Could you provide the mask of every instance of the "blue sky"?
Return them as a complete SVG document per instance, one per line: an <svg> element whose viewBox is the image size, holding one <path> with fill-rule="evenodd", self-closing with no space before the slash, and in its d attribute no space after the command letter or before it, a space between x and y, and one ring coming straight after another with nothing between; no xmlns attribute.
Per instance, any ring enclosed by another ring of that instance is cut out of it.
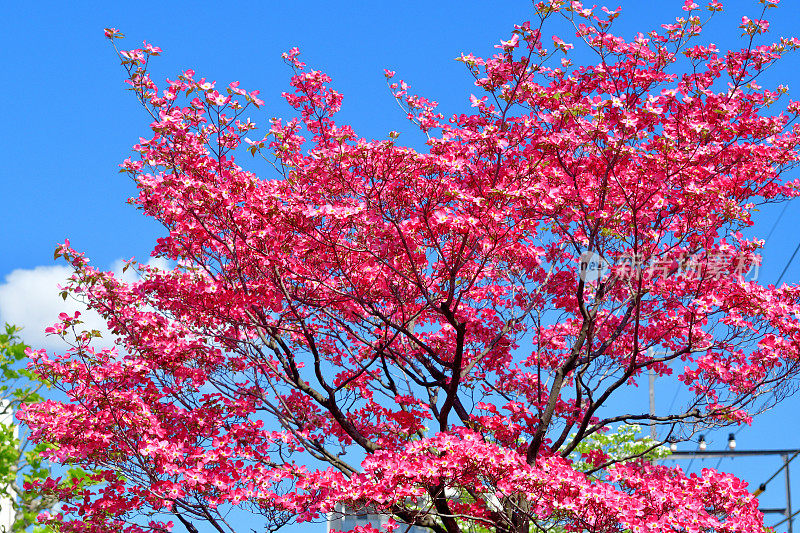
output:
<svg viewBox="0 0 800 533"><path fill-rule="evenodd" d="M109 25L120 29L128 36L121 46L133 49L145 39L165 50L153 66L156 80L190 68L222 85L238 79L244 89L260 89L267 105L252 118L264 125L271 116L288 116L279 94L287 88L288 72L279 53L299 45L306 62L329 73L345 99L339 121L351 123L362 137L383 139L390 130L406 131L400 141L420 145L386 89L383 68L391 68L422 95L438 101L446 115L467 109L469 93L476 92L464 67L452 59L462 52L490 55L496 42L507 38L514 24L531 18L530 2L523 1L301 1L234 3L209 2L136 4L132 2L43 2L5 6L0 36L2 107L0 186L0 321L12 320L27 328L26 339L33 343L49 343L38 332L57 315L54 284L66 271L51 259L55 245L67 238L102 268L113 268L120 259L133 257L146 261L160 229L125 202L136 190L116 169L140 135L148 135L148 118L123 83L123 72L101 30ZM794 397L738 433L739 448L800 448L798 432L800 397ZM800 239L796 226L800 205L790 204L768 242L759 276L765 284L776 281ZM627 0L609 5L623 4L620 32L625 35L655 27L681 13L679 0ZM760 11L755 0L728 0L725 4L729 12L715 21L709 37L721 48L736 46L737 22L743 14L753 17ZM757 485L778 467L777 459L727 459L720 465ZM764 85L786 83L792 96L800 100L800 56L794 55L771 73ZM772 35L791 35L800 20L800 1L784 0L784 6L772 12ZM781 206L762 210L753 233L766 237L781 211ZM783 507L782 475L772 482L762 500L768 507ZM800 459L794 462L795 509L800 508ZM800 281L800 256L788 269L783 281ZM674 394L664 385L656 390L659 405L666 407ZM714 436L711 448L723 448L728 431ZM694 462L691 467L716 466L716 461ZM648 401L646 388L639 389L642 403Z"/></svg>

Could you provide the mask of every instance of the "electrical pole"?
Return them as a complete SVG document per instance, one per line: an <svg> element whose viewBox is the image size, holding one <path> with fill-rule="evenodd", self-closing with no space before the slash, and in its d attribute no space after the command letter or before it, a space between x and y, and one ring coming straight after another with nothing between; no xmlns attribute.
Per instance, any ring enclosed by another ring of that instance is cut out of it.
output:
<svg viewBox="0 0 800 533"><path fill-rule="evenodd" d="M786 533L793 533L793 519L796 514L792 512L790 483L789 464L796 456L800 455L800 449L756 450L733 450L734 445L728 444L732 449L725 451L704 451L674 452L658 461L701 458L728 457L778 455L783 459L783 465L772 476L755 491L754 495L758 496L766 490L766 485L784 469L785 485L786 507L782 509L760 509L765 513L779 513L787 517L772 527L777 527L788 521Z"/></svg>
<svg viewBox="0 0 800 533"><path fill-rule="evenodd" d="M788 522L788 533L793 533L793 516L791 502L790 482L789 465L789 460L788 453L784 453L782 456L784 463L785 476L786 498L786 514Z"/></svg>

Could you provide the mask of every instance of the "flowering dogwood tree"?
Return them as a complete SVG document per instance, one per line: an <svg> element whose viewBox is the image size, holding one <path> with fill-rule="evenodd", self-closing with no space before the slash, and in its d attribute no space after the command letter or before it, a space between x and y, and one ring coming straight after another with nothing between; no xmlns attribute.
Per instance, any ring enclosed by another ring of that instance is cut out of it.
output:
<svg viewBox="0 0 800 533"><path fill-rule="evenodd" d="M116 349L93 348L93 332L80 332L79 317L63 315L51 334L78 333L66 354L31 351L32 367L70 399L32 405L21 415L38 439L55 444L50 459L87 468L92 483L50 480L40 486L64 502L58 514L41 517L65 532L162 531L173 526L223 532L239 530L235 512L252 513L245 530L318 519L338 505L390 515L389 530L409 523L441 533L466 530L668 531L761 532L757 502L736 477L708 469L698 476L585 444L615 424L654 423L665 439L687 439L698 429L743 422L787 393L800 367L800 286L765 287L748 277L764 242L743 236L756 205L796 197L800 185L783 177L798 161L800 103L786 100L785 88L763 89L757 77L800 43L783 37L774 44L760 44L769 25L763 14L778 0L762 0L761 17L741 20L744 48L725 52L701 42L701 29L720 1L701 7L687 0L682 18L627 41L610 33L617 11L591 9L574 0L536 3L532 22L519 24L493 57L460 56L477 85L471 113L446 117L387 70L389 88L428 141L423 153L388 140L365 140L333 118L343 102L324 73L306 67L295 48L283 56L293 71L287 100L299 115L289 120L272 119L264 136L244 114L263 102L234 83L221 90L189 69L159 89L146 70L156 47L119 52L132 89L153 116L152 133L122 165L139 187L134 203L168 230L152 253L176 262L171 271L130 262L140 280L131 284L95 268L66 242L55 251L76 269L66 290L102 314L118 340ZM684 408L654 414L608 407L650 369L661 377L674 372L691 400ZM574 25L574 42L594 52L593 64L571 64L570 43L545 32L556 19ZM245 149L274 163L275 175L260 177L245 169Z"/></svg>

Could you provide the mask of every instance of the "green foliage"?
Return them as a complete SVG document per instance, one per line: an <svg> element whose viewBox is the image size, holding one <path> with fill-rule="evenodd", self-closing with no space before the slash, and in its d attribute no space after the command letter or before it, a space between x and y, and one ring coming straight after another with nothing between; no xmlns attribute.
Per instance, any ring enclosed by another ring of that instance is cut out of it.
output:
<svg viewBox="0 0 800 533"><path fill-rule="evenodd" d="M2 533L19 533L30 530L39 533L53 532L52 529L36 525L36 517L40 512L52 508L55 502L51 498L43 496L33 491L25 491L21 489L20 479L25 483L43 480L50 476L50 467L40 454L48 445L42 444L32 449L27 449L27 444L19 438L13 419L13 414L21 404L43 401L38 391L44 386L30 371L21 367L27 346L20 341L18 335L19 331L16 327L6 324L4 333L0 333L0 373L3 377L0 381L0 427L0 498L13 502L15 518L11 531Z"/></svg>
<svg viewBox="0 0 800 533"><path fill-rule="evenodd" d="M582 440L576 448L572 456L575 468L580 471L587 472L593 471L597 467L585 460L586 455L598 450L607 456L607 460L617 463L638 458L643 458L650 461L660 459L670 455L670 450L659 441L655 440L648 436L640 436L642 431L640 426L635 424L619 425L615 430L604 433L596 433Z"/></svg>

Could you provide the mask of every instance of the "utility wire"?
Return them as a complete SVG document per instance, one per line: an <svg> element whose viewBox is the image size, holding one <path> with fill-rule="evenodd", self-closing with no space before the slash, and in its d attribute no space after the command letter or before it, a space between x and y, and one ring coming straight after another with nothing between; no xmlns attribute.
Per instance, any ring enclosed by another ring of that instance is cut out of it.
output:
<svg viewBox="0 0 800 533"><path fill-rule="evenodd" d="M679 391L680 393L681 388L676 386L675 388L675 392L671 401L667 412L670 413L672 412L672 409L678 397Z"/></svg>
<svg viewBox="0 0 800 533"><path fill-rule="evenodd" d="M786 212L791 201L786 201L778 216L771 227L771 228L765 239L765 246L771 237ZM789 265L800 249L800 242L798 245L777 281L775 285L778 286ZM670 411L677 397L679 389L677 388L670 406ZM714 468L718 469L723 459L721 456ZM740 432L742 428L739 428L734 434L734 436ZM767 484L765 483L761 485Z"/></svg>
<svg viewBox="0 0 800 533"><path fill-rule="evenodd" d="M791 515L785 518L781 521L771 527L775 528L781 525L791 519L798 514L800 514L800 510L798 510Z"/></svg>
<svg viewBox="0 0 800 533"><path fill-rule="evenodd" d="M791 201L786 201L781 211L772 226L765 240L765 245L769 240L786 212ZM800 249L800 241L798 244L789 260L785 266L775 285L777 287L785 274L788 268ZM798 452L787 462L768 480L761 484L760 488L765 485L770 481L788 465L800 452ZM670 412L678 396L679 388L676 387L675 393L671 401L668 411ZM718 469L723 459L721 456L714 469ZM692 458L686 470L690 469L695 458ZM764 491L761 488L756 492L756 496ZM742 428L741 428L735 432L734 435L738 434Z"/></svg>
<svg viewBox="0 0 800 533"><path fill-rule="evenodd" d="M714 468L715 470L719 470L718 469L723 459L721 456Z"/></svg>
<svg viewBox="0 0 800 533"><path fill-rule="evenodd" d="M800 451L796 451L791 458L784 462L784 463L769 479L762 483L756 491L755 490L754 496L758 496L766 490L766 485L788 466L791 461L795 459L800 453Z"/></svg>
<svg viewBox="0 0 800 533"><path fill-rule="evenodd" d="M791 202L787 200L784 204L783 208L776 219L771 228L765 240L765 246L774 232L780 222L788 207ZM799 242L793 253L791 257L784 268L775 285L777 287L785 274L788 268L795 256L800 250L800 242Z"/></svg>
<svg viewBox="0 0 800 533"><path fill-rule="evenodd" d="M779 215L771 227L770 231L765 239L765 245L769 240L779 223L786 211L788 207L790 202L786 201Z"/></svg>
<svg viewBox="0 0 800 533"><path fill-rule="evenodd" d="M790 258L785 266L778 279L778 280L775 284L776 288L779 285L783 277L787 271L791 263L800 249L800 242L798 242L798 244Z"/></svg>
<svg viewBox="0 0 800 533"><path fill-rule="evenodd" d="M786 201L779 215L774 222L765 240L765 246L774 232L786 212L790 202ZM788 268L796 255L800 249L800 242L799 242L791 257L785 266L775 285L777 287L780 283ZM789 463L787 461L767 482L762 483L760 487L764 487L770 481ZM721 456L714 468L718 469L723 459ZM759 488L755 495L762 493L764 489ZM734 436L740 432L742 428L741 428L734 433ZM798 455L796 454L788 461L790 462ZM673 404L677 396L677 388L676 390L676 394L673 400Z"/></svg>

